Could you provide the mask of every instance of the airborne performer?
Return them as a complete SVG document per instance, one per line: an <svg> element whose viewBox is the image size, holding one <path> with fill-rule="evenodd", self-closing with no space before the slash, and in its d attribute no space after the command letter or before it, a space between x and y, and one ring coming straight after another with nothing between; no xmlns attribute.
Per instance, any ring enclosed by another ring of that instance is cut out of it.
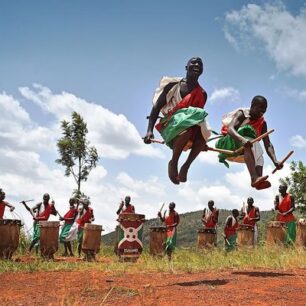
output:
<svg viewBox="0 0 306 306"><path fill-rule="evenodd" d="M160 112L164 115L155 126L160 133L165 142L172 150L172 157L168 165L168 175L171 181L175 184L187 181L187 176L188 170L191 164L201 151L207 151L206 142L210 134L205 118L207 114L203 109L207 99L207 95L204 89L199 85L198 80L199 76L203 73L203 63L200 57L194 57L189 60L186 66L186 78L170 77L162 77L159 88L157 88L153 99L153 106L149 118L147 133L143 141L148 144L154 141L153 129ZM191 149L187 159L178 172L178 162L182 151Z"/></svg>
<svg viewBox="0 0 306 306"><path fill-rule="evenodd" d="M221 131L224 136L217 141L216 148L230 150L236 150L243 146L244 149L242 155L227 155L223 153L219 153L219 161L229 167L227 160L246 163L251 179L251 186L259 190L262 189L268 188L272 185L267 179L269 175L263 176L263 166L264 162L263 155L263 151L258 141L252 144L251 140L260 136L267 132L267 124L263 116L267 109L267 101L265 97L261 96L255 96L252 100L250 108L240 108L224 116L222 122L223 126ZM263 139L266 152L277 169L281 169L283 166L276 158L274 148L270 140L268 134Z"/></svg>

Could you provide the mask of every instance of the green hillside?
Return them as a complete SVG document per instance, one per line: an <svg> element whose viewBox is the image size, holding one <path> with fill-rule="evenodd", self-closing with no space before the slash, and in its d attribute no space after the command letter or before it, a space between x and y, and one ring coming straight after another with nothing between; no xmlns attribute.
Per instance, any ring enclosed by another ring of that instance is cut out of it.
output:
<svg viewBox="0 0 306 306"><path fill-rule="evenodd" d="M180 223L178 227L178 246L185 247L189 247L196 246L197 240L197 233L198 229L202 228L202 224L201 219L202 215L202 211L194 211L196 212L191 212L180 215ZM259 242L265 239L266 226L268 222L274 219L274 211L261 211L261 219L258 223L259 233ZM225 221L230 212L229 210L220 209L218 227L217 231L218 235L218 244L223 244L223 239L220 234L223 232ZM149 240L149 235L150 227L155 226L163 226L159 219L155 218L146 221L144 227L144 237L143 235L144 246L148 246ZM110 233L102 236L102 240L104 244L109 245L114 245L115 237L115 231Z"/></svg>

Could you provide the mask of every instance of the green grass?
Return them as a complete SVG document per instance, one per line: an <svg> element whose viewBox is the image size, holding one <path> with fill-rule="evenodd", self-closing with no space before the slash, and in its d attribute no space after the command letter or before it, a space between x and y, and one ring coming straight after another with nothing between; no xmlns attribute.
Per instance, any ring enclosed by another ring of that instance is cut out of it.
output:
<svg viewBox="0 0 306 306"><path fill-rule="evenodd" d="M146 273L156 272L177 273L191 273L210 270L239 269L256 269L261 268L286 270L284 269L306 268L306 250L301 248L286 248L282 247L268 248L260 245L257 249L244 249L228 253L220 249L198 251L192 248L177 249L174 254L173 259L170 263L166 257L160 258L151 257L146 249L136 263L121 263L113 253L112 247L104 247L101 251L98 257L98 262L90 263L81 261L72 263L63 261L43 261L39 256L35 256L34 259L27 263L21 261L24 255L15 255L14 258L20 258L21 262L0 260L0 273L9 272L27 272L31 273L43 271L74 271L91 270L122 274L131 272Z"/></svg>

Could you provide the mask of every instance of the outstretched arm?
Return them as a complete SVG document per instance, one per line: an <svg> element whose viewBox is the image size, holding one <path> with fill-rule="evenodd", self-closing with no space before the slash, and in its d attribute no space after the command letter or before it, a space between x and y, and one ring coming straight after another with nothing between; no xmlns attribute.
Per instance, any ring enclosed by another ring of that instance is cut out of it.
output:
<svg viewBox="0 0 306 306"><path fill-rule="evenodd" d="M276 157L275 153L274 148L270 140L269 136L267 136L263 138L264 145L268 156L269 156L272 161L277 169L281 169L283 166L284 165L279 166L279 162ZM267 131L267 126L266 122L264 122L262 130L262 134L266 133Z"/></svg>
<svg viewBox="0 0 306 306"><path fill-rule="evenodd" d="M151 143L151 140L149 140L154 138L154 136L153 131L155 123L156 123L159 113L161 109L166 103L166 98L167 94L169 91L176 83L173 82L166 85L163 91L152 108L149 118L147 132L144 138L144 142L147 144Z"/></svg>

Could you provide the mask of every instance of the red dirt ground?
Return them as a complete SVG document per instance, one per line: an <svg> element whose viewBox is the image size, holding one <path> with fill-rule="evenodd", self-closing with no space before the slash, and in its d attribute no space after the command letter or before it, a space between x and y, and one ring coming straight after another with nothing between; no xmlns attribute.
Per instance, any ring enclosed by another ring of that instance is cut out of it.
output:
<svg viewBox="0 0 306 306"><path fill-rule="evenodd" d="M143 273L133 274L120 272L114 273L109 273L97 271L69 271L24 273L26 272L4 273L0 274L1 287L0 298L0 305L117 305L165 305L169 306L176 305L255 305L306 305L306 268L296 270L230 270L213 272L166 274L168 273Z"/></svg>

